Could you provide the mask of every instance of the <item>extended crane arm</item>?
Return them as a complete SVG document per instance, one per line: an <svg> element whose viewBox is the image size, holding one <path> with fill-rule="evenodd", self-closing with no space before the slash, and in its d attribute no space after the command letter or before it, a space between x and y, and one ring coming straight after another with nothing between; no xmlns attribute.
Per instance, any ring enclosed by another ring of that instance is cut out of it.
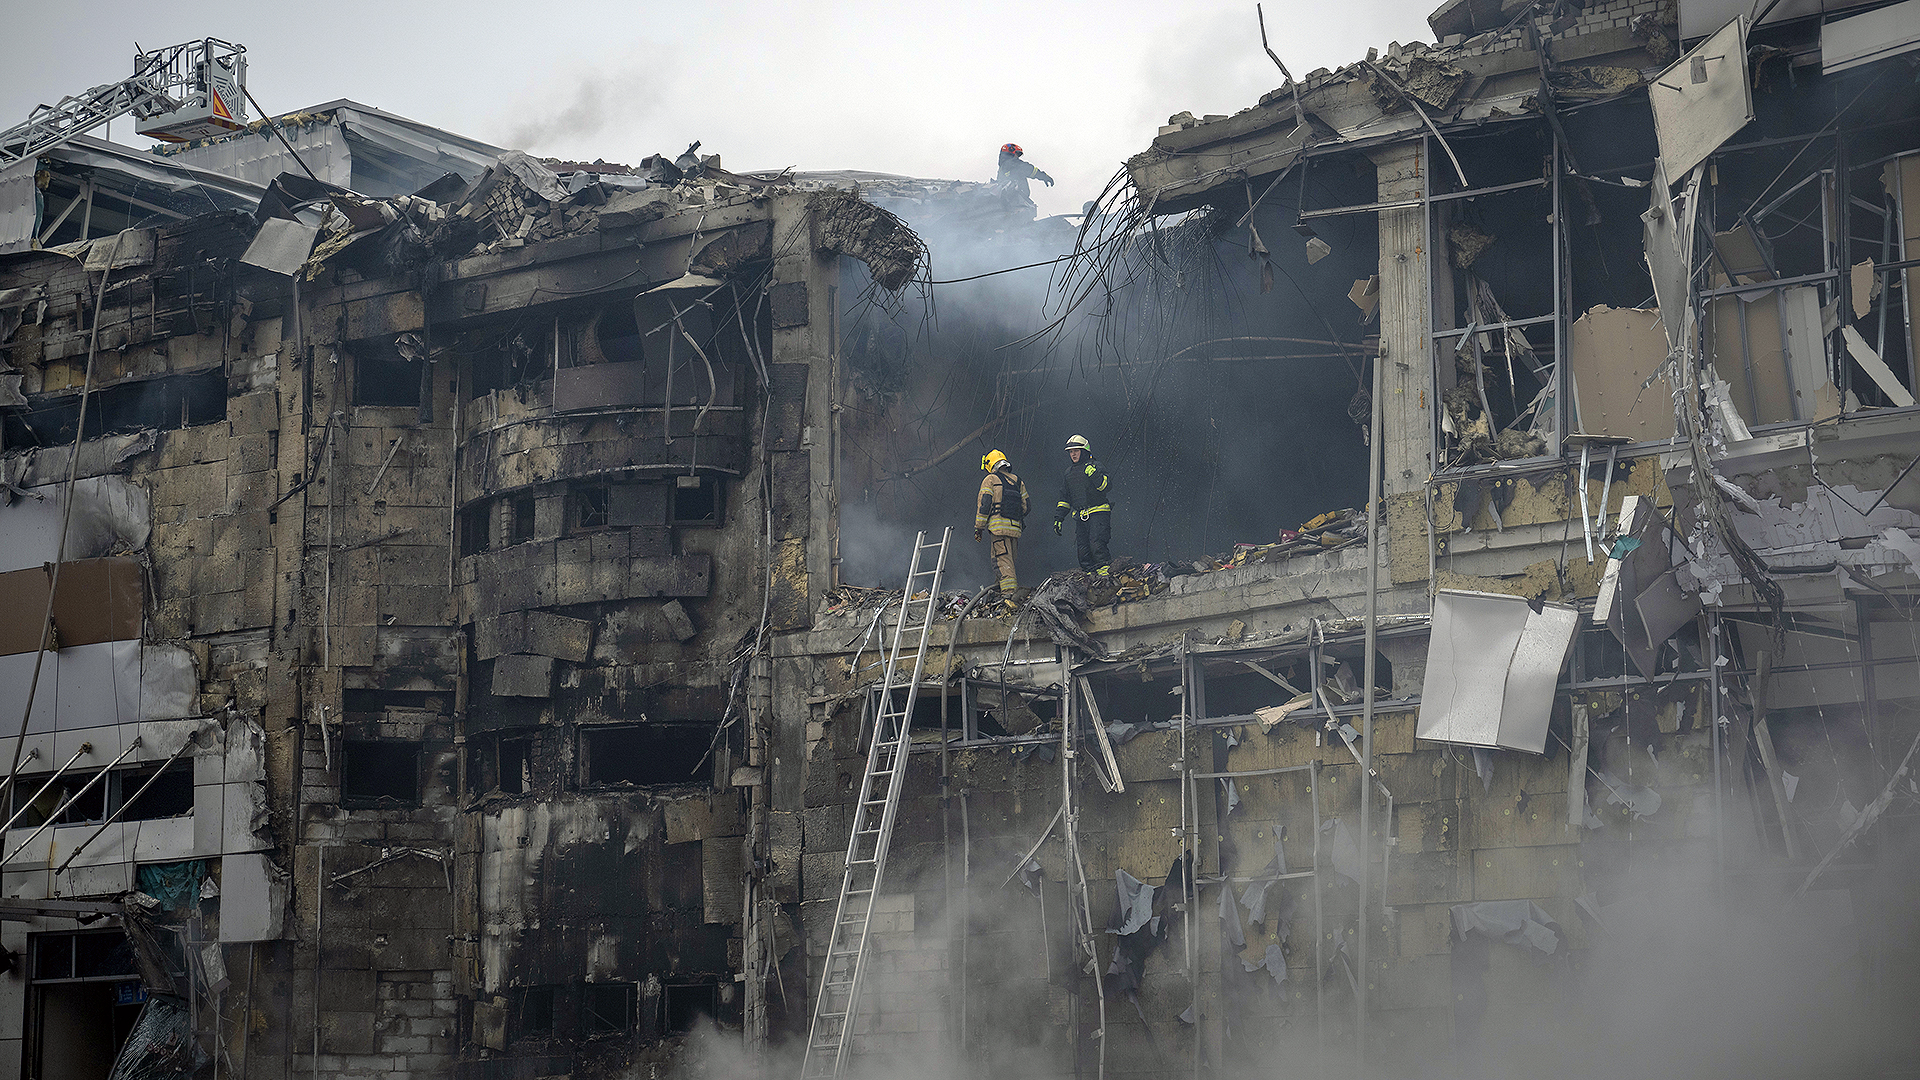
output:
<svg viewBox="0 0 1920 1080"><path fill-rule="evenodd" d="M239 130L246 125L245 47L211 37L161 49L135 52L133 76L118 83L106 84L35 109L24 122L0 132L0 166L35 157L130 112L136 117L136 132L165 141L182 142L212 134Z"/></svg>

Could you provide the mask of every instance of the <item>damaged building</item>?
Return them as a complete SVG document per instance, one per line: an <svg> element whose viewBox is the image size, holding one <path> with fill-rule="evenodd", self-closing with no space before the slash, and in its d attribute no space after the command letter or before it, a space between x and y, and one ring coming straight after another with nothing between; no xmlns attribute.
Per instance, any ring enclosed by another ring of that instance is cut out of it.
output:
<svg viewBox="0 0 1920 1080"><path fill-rule="evenodd" d="M1913 753L1920 744L1920 458L1906 197L1920 198L1920 0L1827 8L1692 0L1522 5L1453 0L1429 17L1436 37L1293 78L1234 116L1175 115L1071 229L988 185L861 174L735 174L697 146L630 165L542 160L347 101L199 134L151 155L80 137L0 163L0 588L0 752L11 755L0 879L0 1075L66 1080L152 1076L655 1076L693 1068L823 1076L950 1062L1022 1076L1179 1075L1314 1067L1376 1074L1881 1069L1912 1049L1899 1017L1916 953ZM1045 530L1063 438L1084 431L1119 484L1112 577L1077 573ZM1022 570L1038 587L1003 598L965 539L979 455L1009 452L1035 495Z"/></svg>

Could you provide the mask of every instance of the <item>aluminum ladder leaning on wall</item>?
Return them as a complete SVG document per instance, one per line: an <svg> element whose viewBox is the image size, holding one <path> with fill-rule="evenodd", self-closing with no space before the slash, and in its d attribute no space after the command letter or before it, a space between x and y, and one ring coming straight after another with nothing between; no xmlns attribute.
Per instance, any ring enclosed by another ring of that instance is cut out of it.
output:
<svg viewBox="0 0 1920 1080"><path fill-rule="evenodd" d="M939 605L940 585L952 530L948 527L936 543L925 543L926 532L918 533L880 688L865 774L855 808L843 880L815 1006L802 1072L803 1080L840 1076L844 1071L865 968L871 917L880 886L910 746L911 719L918 692L930 629ZM916 632L909 679L896 681L909 633ZM905 688L904 702L896 700L895 690ZM922 570L931 552L933 569ZM924 601L917 599L917 591L924 588ZM918 610L917 624L908 617Z"/></svg>

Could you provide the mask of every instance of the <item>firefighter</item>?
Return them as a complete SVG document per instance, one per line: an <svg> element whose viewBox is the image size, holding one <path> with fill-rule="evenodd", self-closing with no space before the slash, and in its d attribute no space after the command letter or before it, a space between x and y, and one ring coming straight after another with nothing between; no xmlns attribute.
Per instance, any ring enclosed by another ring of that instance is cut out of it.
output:
<svg viewBox="0 0 1920 1080"><path fill-rule="evenodd" d="M1030 509L1029 493L1023 482L1013 471L1005 455L996 448L981 459L981 469L987 473L980 486L976 510L975 541L981 541L985 533L993 534L990 551L998 573L998 587L1003 594L1012 595L1018 588L1015 559L1024 520Z"/></svg>
<svg viewBox="0 0 1920 1080"><path fill-rule="evenodd" d="M1009 142L1000 148L996 182L1006 191L1022 200L1031 201L1029 179L1038 180L1050 187L1056 183L1051 176L1023 159L1024 149L1017 144Z"/></svg>
<svg viewBox="0 0 1920 1080"><path fill-rule="evenodd" d="M1054 531L1059 535L1069 514L1076 518L1076 540L1078 560L1082 570L1105 576L1110 574L1112 558L1110 552L1112 498L1109 478L1094 459L1087 438L1076 434L1067 441L1065 448L1069 461L1055 514Z"/></svg>

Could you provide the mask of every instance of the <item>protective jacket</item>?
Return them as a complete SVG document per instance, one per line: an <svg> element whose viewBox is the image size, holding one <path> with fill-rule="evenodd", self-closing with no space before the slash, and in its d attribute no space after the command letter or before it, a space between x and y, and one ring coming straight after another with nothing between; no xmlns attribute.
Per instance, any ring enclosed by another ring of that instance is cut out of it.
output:
<svg viewBox="0 0 1920 1080"><path fill-rule="evenodd" d="M1039 180L1050 185L1054 182L1048 174L1018 156L1002 152L999 157L996 182L1005 188L1023 196L1030 196L1029 180Z"/></svg>
<svg viewBox="0 0 1920 1080"><path fill-rule="evenodd" d="M1069 515L1076 515L1084 520L1094 513L1111 511L1113 499L1109 477L1091 456L1085 456L1080 463L1068 465L1056 508L1056 520L1064 521Z"/></svg>
<svg viewBox="0 0 1920 1080"><path fill-rule="evenodd" d="M1030 509L1030 498L1024 482L1004 463L984 477L980 486L975 525L975 529L985 529L993 535L1015 537L1021 536L1023 522Z"/></svg>

